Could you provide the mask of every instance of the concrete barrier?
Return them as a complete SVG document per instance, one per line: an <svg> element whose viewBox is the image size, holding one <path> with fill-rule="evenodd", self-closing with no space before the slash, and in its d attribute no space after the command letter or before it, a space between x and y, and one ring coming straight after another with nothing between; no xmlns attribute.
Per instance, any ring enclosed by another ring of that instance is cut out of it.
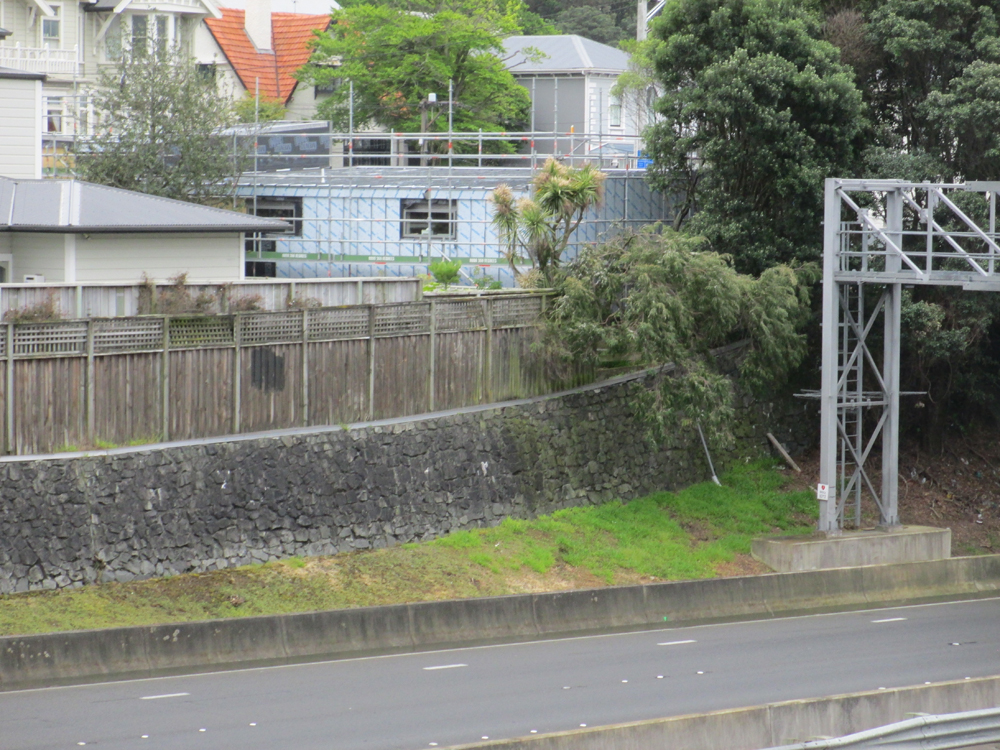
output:
<svg viewBox="0 0 1000 750"><path fill-rule="evenodd" d="M858 693L815 699L790 701L759 706L524 737L454 746L444 750L647 750L651 748L669 748L675 750L757 750L826 737L838 737L910 718L913 713L950 713L1000 706L1000 676Z"/></svg>
<svg viewBox="0 0 1000 750"><path fill-rule="evenodd" d="M523 640L568 634L663 627L671 624L768 617L806 612L844 610L873 606L1000 594L1000 554L925 562L666 583L541 594L433 602L262 617L237 618L190 623L0 638L0 690L163 674L429 649L448 646Z"/></svg>

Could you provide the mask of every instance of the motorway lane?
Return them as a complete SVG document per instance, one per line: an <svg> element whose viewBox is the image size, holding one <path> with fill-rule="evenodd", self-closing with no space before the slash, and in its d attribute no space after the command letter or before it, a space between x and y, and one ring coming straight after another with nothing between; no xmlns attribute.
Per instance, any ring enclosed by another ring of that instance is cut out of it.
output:
<svg viewBox="0 0 1000 750"><path fill-rule="evenodd" d="M1000 674L1000 599L983 600L597 636L61 688L0 693L0 750L91 747L107 748L307 750L311 748L405 750L556 731L787 700Z"/></svg>

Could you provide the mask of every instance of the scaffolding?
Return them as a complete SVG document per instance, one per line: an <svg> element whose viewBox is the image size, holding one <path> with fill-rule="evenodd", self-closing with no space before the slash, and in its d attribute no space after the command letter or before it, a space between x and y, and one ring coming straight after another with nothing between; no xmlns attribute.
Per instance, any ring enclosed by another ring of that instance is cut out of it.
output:
<svg viewBox="0 0 1000 750"><path fill-rule="evenodd" d="M903 289L913 286L930 285L957 286L969 291L1000 291L1000 278L996 267L1000 254L996 232L996 200L1000 182L970 182L962 184L917 183L894 180L825 180L822 360L821 392L808 394L821 400L821 445L819 485L819 530L829 535L839 535L847 525L860 526L863 497L869 497L877 507L879 529L898 528L898 448L900 397L914 394L900 393L900 324ZM881 454L881 484L876 488L870 463L877 446ZM880 318L883 334L879 352L873 332ZM969 212L989 216L984 229Z"/></svg>

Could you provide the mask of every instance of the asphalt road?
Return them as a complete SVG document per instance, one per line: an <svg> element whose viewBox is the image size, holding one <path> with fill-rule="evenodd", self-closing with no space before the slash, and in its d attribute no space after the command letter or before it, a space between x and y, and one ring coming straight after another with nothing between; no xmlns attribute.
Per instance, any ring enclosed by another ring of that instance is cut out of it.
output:
<svg viewBox="0 0 1000 750"><path fill-rule="evenodd" d="M44 748L245 749L287 750L376 748L408 750L541 733L779 701L1000 674L1000 599L963 602L598 636L82 686L0 693L0 749L13 750Z"/></svg>

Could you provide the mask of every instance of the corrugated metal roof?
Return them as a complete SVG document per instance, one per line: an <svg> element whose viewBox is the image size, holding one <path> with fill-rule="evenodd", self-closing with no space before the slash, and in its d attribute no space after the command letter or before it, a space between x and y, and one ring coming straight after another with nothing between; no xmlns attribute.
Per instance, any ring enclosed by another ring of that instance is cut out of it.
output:
<svg viewBox="0 0 1000 750"><path fill-rule="evenodd" d="M506 66L515 76L530 73L586 72L618 73L627 70L629 57L624 51L577 35L553 35L549 36L511 36L503 42L507 58ZM537 61L530 60L521 51L526 47L531 47L542 52L546 57Z"/></svg>
<svg viewBox="0 0 1000 750"><path fill-rule="evenodd" d="M422 167L356 167L352 168L318 168L293 172L261 173L255 176L246 174L240 181L240 195L248 195L254 184L261 186L296 186L311 187L328 186L360 189L406 187L440 189L442 185L450 185L456 189L474 189L491 190L499 184L504 183L515 187L528 184L533 176L530 168L456 167L449 171L446 167L436 167L429 170Z"/></svg>
<svg viewBox="0 0 1000 750"><path fill-rule="evenodd" d="M289 229L285 222L258 218L244 214L75 180L18 180L0 177L0 231L80 233L87 232L198 232L279 231Z"/></svg>

